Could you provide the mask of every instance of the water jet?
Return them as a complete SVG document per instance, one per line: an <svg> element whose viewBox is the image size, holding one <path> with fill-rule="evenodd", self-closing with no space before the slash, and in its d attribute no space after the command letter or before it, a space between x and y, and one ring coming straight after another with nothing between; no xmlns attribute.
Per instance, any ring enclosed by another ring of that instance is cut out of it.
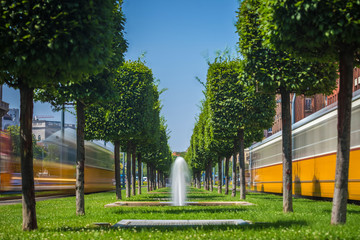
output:
<svg viewBox="0 0 360 240"><path fill-rule="evenodd" d="M187 187L189 183L189 171L188 166L184 158L178 156L172 166L171 175L171 183L172 201L172 205L175 206L185 206L186 204L186 199Z"/></svg>

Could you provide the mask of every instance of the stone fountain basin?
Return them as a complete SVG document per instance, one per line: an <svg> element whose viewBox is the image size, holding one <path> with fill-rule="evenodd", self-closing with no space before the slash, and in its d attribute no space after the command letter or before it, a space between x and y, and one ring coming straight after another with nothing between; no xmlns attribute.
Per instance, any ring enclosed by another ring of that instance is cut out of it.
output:
<svg viewBox="0 0 360 240"><path fill-rule="evenodd" d="M117 202L108 204L103 207L114 207L127 206L131 207L140 206L171 206L173 202L154 202L134 201L120 201L122 202ZM237 205L246 206L255 205L253 204L248 202L234 201L228 201L226 202L186 202L187 207L188 206L232 206Z"/></svg>
<svg viewBox="0 0 360 240"><path fill-rule="evenodd" d="M251 222L242 220L243 219L219 220L137 220L139 219L133 220L126 219L119 222L112 226L114 228L120 228L143 227L177 227L186 226L190 227L203 226L236 225L235 226L247 225L251 224Z"/></svg>

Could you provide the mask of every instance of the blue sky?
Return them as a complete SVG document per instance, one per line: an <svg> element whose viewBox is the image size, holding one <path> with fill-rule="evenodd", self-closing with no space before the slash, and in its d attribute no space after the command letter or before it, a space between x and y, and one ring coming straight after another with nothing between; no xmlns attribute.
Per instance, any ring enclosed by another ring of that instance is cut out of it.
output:
<svg viewBox="0 0 360 240"><path fill-rule="evenodd" d="M234 52L238 37L235 31L236 13L238 6L238 0L185 0L181 1L163 0L124 0L123 9L126 16L125 36L129 44L128 52L126 54L126 59L135 60L146 52L144 59L153 72L155 78L160 80L160 88L168 89L161 97L163 107L162 114L166 118L171 137L169 141L170 146L173 151L185 151L189 144L196 117L199 113L200 102L203 97L203 86L195 80L195 76L199 77L202 81L206 81L207 65L207 59L213 59L217 50L223 50L230 47ZM50 115L54 116L53 120L60 120L60 114L51 112L51 107L47 104L35 103L34 115ZM11 107L19 108L19 93L6 87L3 91L5 101L9 102ZM75 117L70 114L66 114L66 122L76 122Z"/></svg>

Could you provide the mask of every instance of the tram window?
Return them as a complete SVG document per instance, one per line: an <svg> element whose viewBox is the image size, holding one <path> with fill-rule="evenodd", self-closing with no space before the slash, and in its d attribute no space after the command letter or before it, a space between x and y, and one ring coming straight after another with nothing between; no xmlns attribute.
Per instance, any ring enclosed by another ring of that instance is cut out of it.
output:
<svg viewBox="0 0 360 240"><path fill-rule="evenodd" d="M305 101L305 111L311 111L312 110L311 107L311 100L313 99L309 98L306 98Z"/></svg>

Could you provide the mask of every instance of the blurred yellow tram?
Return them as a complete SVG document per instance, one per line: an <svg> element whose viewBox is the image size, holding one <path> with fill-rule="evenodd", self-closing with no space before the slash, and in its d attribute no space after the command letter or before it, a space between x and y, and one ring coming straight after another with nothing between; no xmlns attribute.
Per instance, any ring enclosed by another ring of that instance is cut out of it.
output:
<svg viewBox="0 0 360 240"><path fill-rule="evenodd" d="M292 125L292 142L293 148L292 152L293 160L293 195L328 198L333 198L336 162L337 140L337 106L331 105ZM281 131L251 146L249 155L250 171L250 186L251 190L264 192L277 193L282 193L282 144ZM349 182L348 187L349 193L348 200L360 200L360 95L358 91L356 96L353 97L352 108L351 133L351 144L349 172Z"/></svg>
<svg viewBox="0 0 360 240"><path fill-rule="evenodd" d="M62 141L61 132L59 131L50 136L40 143L47 149L47 156L42 159L34 159L34 171L35 191L47 191L63 193L75 193L76 161L76 130L70 128L66 128L64 134L64 138ZM85 141L85 193L110 190L114 189L114 157L112 149L97 141L91 142ZM10 137L6 132L1 132L1 138L0 181L0 192L21 192L21 173L20 158L12 155Z"/></svg>

